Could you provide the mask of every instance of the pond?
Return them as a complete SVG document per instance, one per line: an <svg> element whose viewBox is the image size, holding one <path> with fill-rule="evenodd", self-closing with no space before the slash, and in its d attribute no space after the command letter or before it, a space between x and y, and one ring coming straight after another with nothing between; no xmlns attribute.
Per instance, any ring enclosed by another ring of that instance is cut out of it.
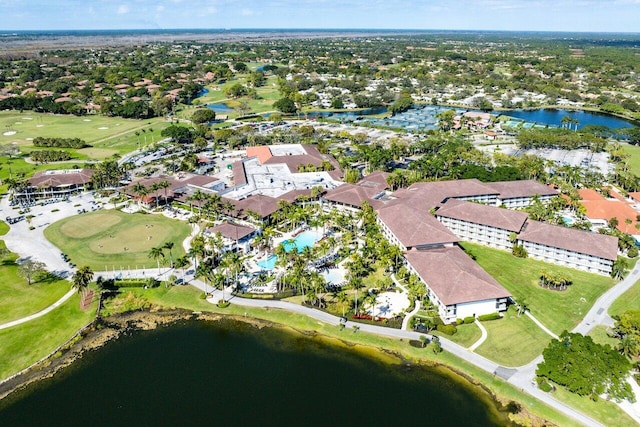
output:
<svg viewBox="0 0 640 427"><path fill-rule="evenodd" d="M500 413L487 393L463 379L439 369L392 363L391 358L375 350L353 349L337 342L271 328L259 328L240 322L227 320L216 322L185 321L151 331L130 333L96 351L87 353L71 367L52 378L39 382L0 401L0 425L81 425L102 426L125 425L257 425L264 426L405 425L495 426L509 424L506 414Z"/></svg>
<svg viewBox="0 0 640 427"><path fill-rule="evenodd" d="M518 118L527 122L562 127L562 120L565 116L578 121L577 128L580 129L587 125L607 126L610 129L614 129L626 127L632 127L631 123L623 119L612 116L586 111L577 111L558 109L537 109L533 110L516 110L505 112L502 115ZM574 123L570 126L574 128Z"/></svg>
<svg viewBox="0 0 640 427"><path fill-rule="evenodd" d="M211 109L215 111L216 112L232 112L233 110L234 109L227 104L225 103L214 103L212 104L207 104L206 107Z"/></svg>

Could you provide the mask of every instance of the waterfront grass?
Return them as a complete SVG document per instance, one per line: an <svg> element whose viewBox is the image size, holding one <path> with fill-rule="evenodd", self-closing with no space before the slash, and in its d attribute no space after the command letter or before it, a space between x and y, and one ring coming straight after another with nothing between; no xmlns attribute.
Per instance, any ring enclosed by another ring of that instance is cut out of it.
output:
<svg viewBox="0 0 640 427"><path fill-rule="evenodd" d="M81 138L93 147L71 151L81 158L96 159L103 159L116 154L121 155L132 151L137 148L138 140L143 146L146 138L146 144L161 140L160 131L169 124L161 118L155 118L144 120L127 119L97 115L84 116L80 117L71 115L56 115L31 112L5 111L0 113L0 128L6 130L0 134L0 144L15 144L19 147L32 147L31 139L38 137L44 137ZM3 135L8 132L17 132L11 135ZM135 132L141 132L140 136L136 136Z"/></svg>
<svg viewBox="0 0 640 427"><path fill-rule="evenodd" d="M152 247L161 247L168 242L174 242L172 253L174 259L185 254L182 243L190 231L188 224L159 215L143 214L144 213L128 214L113 210L102 210L66 218L51 225L44 230L45 237L68 255L71 261L79 265L87 265L96 271L115 268L154 268L158 265L155 260L149 258L148 253ZM168 252L164 259L169 260Z"/></svg>
<svg viewBox="0 0 640 427"><path fill-rule="evenodd" d="M518 317L516 308L511 306L502 319L482 323L487 331L487 340L476 349L477 353L504 366L511 367L523 366L539 356L552 338L543 331L529 318L523 315Z"/></svg>
<svg viewBox="0 0 640 427"><path fill-rule="evenodd" d="M47 307L55 302L63 296L70 288L69 282L64 280L54 280L46 279L41 281L37 281L29 285L25 279L18 274L18 266L10 259L15 257L9 256L0 266L0 323L4 323L24 317L35 313Z"/></svg>
<svg viewBox="0 0 640 427"><path fill-rule="evenodd" d="M0 379L4 379L28 367L34 363L50 354L58 347L67 341L80 329L93 320L97 306L97 301L93 302L89 309L82 311L79 307L80 296L76 294L62 305L44 316L14 327L0 330Z"/></svg>
<svg viewBox="0 0 640 427"><path fill-rule="evenodd" d="M637 281L633 286L622 295L610 306L608 311L609 315L614 316L618 316L622 315L625 311L630 310L640 310L640 281Z"/></svg>
<svg viewBox="0 0 640 427"><path fill-rule="evenodd" d="M629 169L634 171L640 170L640 146L627 144L626 143L621 145L625 153L629 155L628 164Z"/></svg>
<svg viewBox="0 0 640 427"><path fill-rule="evenodd" d="M483 268L513 295L518 302L524 299L531 313L545 326L558 335L563 331L573 329L583 318L599 296L613 286L614 282L611 278L540 261L528 258L524 259L514 257L511 253L483 246L465 242L461 245L474 255L479 265ZM538 285L539 276L542 271L559 274L568 278L573 284L564 291L556 291L543 288Z"/></svg>

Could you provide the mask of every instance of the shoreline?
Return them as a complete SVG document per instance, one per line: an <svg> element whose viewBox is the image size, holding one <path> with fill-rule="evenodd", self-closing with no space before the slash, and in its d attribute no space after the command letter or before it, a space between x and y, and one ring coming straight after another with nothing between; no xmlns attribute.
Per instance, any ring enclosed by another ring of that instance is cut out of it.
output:
<svg viewBox="0 0 640 427"><path fill-rule="evenodd" d="M206 321L213 322L229 320L245 323L258 329L267 328L277 328L312 339L316 339L328 345L338 345L367 357L372 357L387 363L428 367L449 378L462 386L474 389L480 399L493 406L498 413L509 413L509 405L515 403L519 406L518 419L527 421L528 425L543 425L549 422L530 412L520 404L498 395L487 385L476 379L472 375L447 364L423 359L418 359L387 348L358 343L342 337L335 337L315 330L301 329L289 325L258 318L212 312L197 312L185 309L166 309L155 306L150 309L125 312L101 319L97 319L78 331L72 338L44 358L22 371L0 382L0 401L40 381L51 378L81 359L86 352L96 350L127 333L152 330L181 321ZM519 424L510 418L515 425Z"/></svg>

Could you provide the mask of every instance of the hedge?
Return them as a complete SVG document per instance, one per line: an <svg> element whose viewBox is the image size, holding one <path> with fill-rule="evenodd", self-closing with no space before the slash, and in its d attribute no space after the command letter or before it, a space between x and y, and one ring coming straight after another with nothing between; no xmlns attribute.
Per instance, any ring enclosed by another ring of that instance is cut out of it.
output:
<svg viewBox="0 0 640 427"><path fill-rule="evenodd" d="M479 316L478 315L478 320L483 321L487 321L500 319L502 318L500 314L496 312L494 313L487 314Z"/></svg>
<svg viewBox="0 0 640 427"><path fill-rule="evenodd" d="M441 332L447 335L454 335L457 331L457 329L455 325L451 324L446 324L448 325L438 325L436 329L437 329L437 331Z"/></svg>

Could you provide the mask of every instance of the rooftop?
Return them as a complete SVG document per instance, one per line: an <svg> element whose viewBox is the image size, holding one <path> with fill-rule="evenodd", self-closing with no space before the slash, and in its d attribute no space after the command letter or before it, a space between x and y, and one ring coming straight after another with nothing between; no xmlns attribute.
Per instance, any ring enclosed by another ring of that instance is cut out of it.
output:
<svg viewBox="0 0 640 427"><path fill-rule="evenodd" d="M436 212L436 216L462 220L469 222L490 226L518 233L522 228L528 217L528 214L518 211L501 208L453 199L450 199L440 207Z"/></svg>

